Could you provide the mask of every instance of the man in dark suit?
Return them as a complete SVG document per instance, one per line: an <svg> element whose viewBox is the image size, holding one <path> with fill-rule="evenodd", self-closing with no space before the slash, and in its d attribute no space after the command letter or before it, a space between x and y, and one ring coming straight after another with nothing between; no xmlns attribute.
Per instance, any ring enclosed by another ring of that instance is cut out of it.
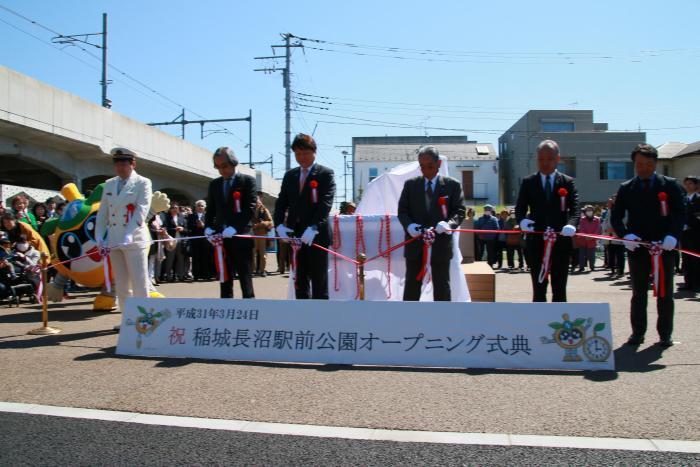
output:
<svg viewBox="0 0 700 467"><path fill-rule="evenodd" d="M432 245L430 263L433 286L433 301L451 301L449 266L453 253L451 230L459 227L465 216L465 210L461 185L458 181L451 178L437 175L441 162L437 148L430 146L423 146L417 152L422 175L406 181L399 199L398 210L398 218L407 233L405 238L420 237L426 229L434 229L435 239ZM404 247L404 255L406 262L406 274L403 301L416 301L420 300L422 280L418 279L423 263L423 239L417 239Z"/></svg>
<svg viewBox="0 0 700 467"><path fill-rule="evenodd" d="M201 280L210 280L214 274L213 251L211 244L205 238L194 239L189 241L192 260L192 273L194 281ZM195 204L195 210L187 217L187 227L188 235L194 237L199 237L204 235L205 224L206 200L198 200Z"/></svg>
<svg viewBox="0 0 700 467"><path fill-rule="evenodd" d="M252 279L252 259L253 239L233 237L237 234L250 234L252 219L256 203L257 192L255 178L241 173L237 170L238 160L233 151L227 147L219 147L213 155L214 166L222 176L210 181L205 216L205 236L220 232L224 239L225 265L228 276L227 280L220 285L221 298L233 298L233 276L238 273L243 298L255 298Z"/></svg>
<svg viewBox="0 0 700 467"><path fill-rule="evenodd" d="M700 251L700 191L700 177L690 175L685 177L683 184L687 194L685 200L685 222L684 229L681 236L681 245L683 249L689 250L697 252ZM684 253L683 256L683 270L685 281L684 285L678 289L693 292L700 292L700 259Z"/></svg>
<svg viewBox="0 0 700 467"><path fill-rule="evenodd" d="M663 284L664 294L657 292L657 309L658 313L657 330L660 338L659 345L669 347L673 345L672 337L674 308L673 293L673 282L675 259L672 251L676 246L684 225L684 210L682 190L676 180L656 173L658 154L653 146L646 144L638 144L631 154L637 176L623 183L619 188L611 216L611 223L617 235L625 240L625 245L629 252L629 261L632 284L631 317L632 334L627 342L630 346L643 344L647 325L647 316L646 312L650 273L652 269L652 259L650 249L633 242L658 242L663 250L661 260L664 280Z"/></svg>
<svg viewBox="0 0 700 467"><path fill-rule="evenodd" d="M541 233L549 227L559 234L553 246L550 258L550 272L552 287L552 302L567 302L566 287L568 276L568 266L573 246L571 237L576 233L575 223L578 216L578 195L573 178L557 171L557 166L560 160L559 147L555 141L545 139L537 146L537 158L538 172L523 179L515 208L516 219L524 233L536 231ZM545 242L542 234L530 234L526 240L526 255L530 269L533 291L533 302L547 302L546 296L549 279L545 277L540 282L540 273L543 266L543 255L545 251Z"/></svg>
<svg viewBox="0 0 700 467"><path fill-rule="evenodd" d="M291 146L299 166L285 173L279 195L275 205L275 210L273 219L278 236L285 238L291 236L301 239L302 245L296 256L296 270L295 293L297 299L328 299L328 253L312 246L313 242L326 248L330 245L331 233L328 218L335 194L334 171L315 162L317 144L311 136L304 134L297 134Z"/></svg>

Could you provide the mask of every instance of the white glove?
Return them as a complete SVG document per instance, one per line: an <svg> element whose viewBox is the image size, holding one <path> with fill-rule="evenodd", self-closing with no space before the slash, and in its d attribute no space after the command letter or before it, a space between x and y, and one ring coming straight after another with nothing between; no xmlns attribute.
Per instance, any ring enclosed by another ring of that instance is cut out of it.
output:
<svg viewBox="0 0 700 467"><path fill-rule="evenodd" d="M535 222L530 219L523 219L520 223L520 227L521 231L526 232L533 232L534 230L534 226Z"/></svg>
<svg viewBox="0 0 700 467"><path fill-rule="evenodd" d="M288 242L289 236L287 236L291 233L293 233L293 229L289 228L282 224L280 224L280 225L276 227L276 231L278 235L278 236L282 238L284 242Z"/></svg>
<svg viewBox="0 0 700 467"><path fill-rule="evenodd" d="M452 233L450 225L445 221L440 221L436 226L435 230L438 234L442 234L447 233L448 235L452 235Z"/></svg>
<svg viewBox="0 0 700 467"><path fill-rule="evenodd" d="M208 227L204 229L204 235L208 237L213 235L214 234L214 230Z"/></svg>
<svg viewBox="0 0 700 467"><path fill-rule="evenodd" d="M628 234L623 237L623 241L623 242L625 246L629 251L633 251L637 249L640 245L637 243L633 243L630 241L639 241L642 239L634 234Z"/></svg>
<svg viewBox="0 0 700 467"><path fill-rule="evenodd" d="M237 232L235 228L228 226L223 230L222 235L225 238L232 238Z"/></svg>
<svg viewBox="0 0 700 467"><path fill-rule="evenodd" d="M573 237L576 232L576 227L571 225L566 225L562 228L561 232L562 236L569 237Z"/></svg>
<svg viewBox="0 0 700 467"><path fill-rule="evenodd" d="M668 251L672 250L676 247L677 243L677 239L671 235L667 235L664 239L661 246L662 249Z"/></svg>
<svg viewBox="0 0 700 467"><path fill-rule="evenodd" d="M314 229L310 227L307 227L307 228L303 233L301 237L301 242L305 244L310 246L313 242L314 237L316 236L318 232Z"/></svg>
<svg viewBox="0 0 700 467"><path fill-rule="evenodd" d="M421 230L421 226L418 224L413 223L408 225L407 230L408 234L414 238L419 236L422 234Z"/></svg>

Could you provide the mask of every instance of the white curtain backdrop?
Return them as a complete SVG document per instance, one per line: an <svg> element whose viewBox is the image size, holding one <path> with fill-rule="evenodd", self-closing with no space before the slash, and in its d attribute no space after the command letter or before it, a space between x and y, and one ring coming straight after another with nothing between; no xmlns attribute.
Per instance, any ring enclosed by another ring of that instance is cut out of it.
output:
<svg viewBox="0 0 700 467"><path fill-rule="evenodd" d="M357 215L347 216L331 216L328 220L336 233L335 225L339 226L339 253L354 259L359 252L364 252L368 258L375 257L380 249L384 252L389 247L404 241L404 231L396 216L399 198L405 181L421 174L418 161L398 166L380 176L369 184L357 209ZM383 256L366 264L365 271L365 300L376 301L401 301L403 296L405 273L405 263L402 247L390 253L390 260ZM334 255L329 254L329 270L328 274L329 296L331 300L355 300L358 296L357 282L354 264L341 259L334 260ZM460 266L462 258L459 248L459 234L452 234L453 257L450 267L450 282L453 302L466 302L471 301L465 278ZM424 282L420 301L432 301L432 282ZM443 161L440 170L440 175L448 176L446 158L440 156ZM294 298L294 285L290 276L288 295L290 299ZM387 215L389 222L390 242L387 246ZM359 242L364 236L364 243ZM387 272L391 267L391 275Z"/></svg>

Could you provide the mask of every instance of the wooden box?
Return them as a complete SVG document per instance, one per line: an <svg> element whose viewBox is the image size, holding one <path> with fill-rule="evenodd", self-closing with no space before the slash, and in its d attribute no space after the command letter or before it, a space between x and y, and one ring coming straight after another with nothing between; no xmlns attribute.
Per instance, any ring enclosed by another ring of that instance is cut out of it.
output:
<svg viewBox="0 0 700 467"><path fill-rule="evenodd" d="M492 268L485 262L474 262L461 265L462 270L465 275L472 302L495 302L495 274Z"/></svg>

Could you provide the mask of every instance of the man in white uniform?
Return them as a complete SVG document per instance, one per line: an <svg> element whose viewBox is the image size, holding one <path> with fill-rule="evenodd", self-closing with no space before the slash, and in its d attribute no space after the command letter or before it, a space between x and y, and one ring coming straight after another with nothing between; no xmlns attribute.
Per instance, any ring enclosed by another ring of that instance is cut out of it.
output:
<svg viewBox="0 0 700 467"><path fill-rule="evenodd" d="M114 148L111 152L117 177L106 180L96 221L95 235L98 244L110 248L110 258L115 287L119 305L119 311L123 313L126 297L147 297L149 290L147 251L150 245L150 234L146 222L152 198L152 186L150 180L137 174L135 170L136 164L136 154L125 148Z"/></svg>

